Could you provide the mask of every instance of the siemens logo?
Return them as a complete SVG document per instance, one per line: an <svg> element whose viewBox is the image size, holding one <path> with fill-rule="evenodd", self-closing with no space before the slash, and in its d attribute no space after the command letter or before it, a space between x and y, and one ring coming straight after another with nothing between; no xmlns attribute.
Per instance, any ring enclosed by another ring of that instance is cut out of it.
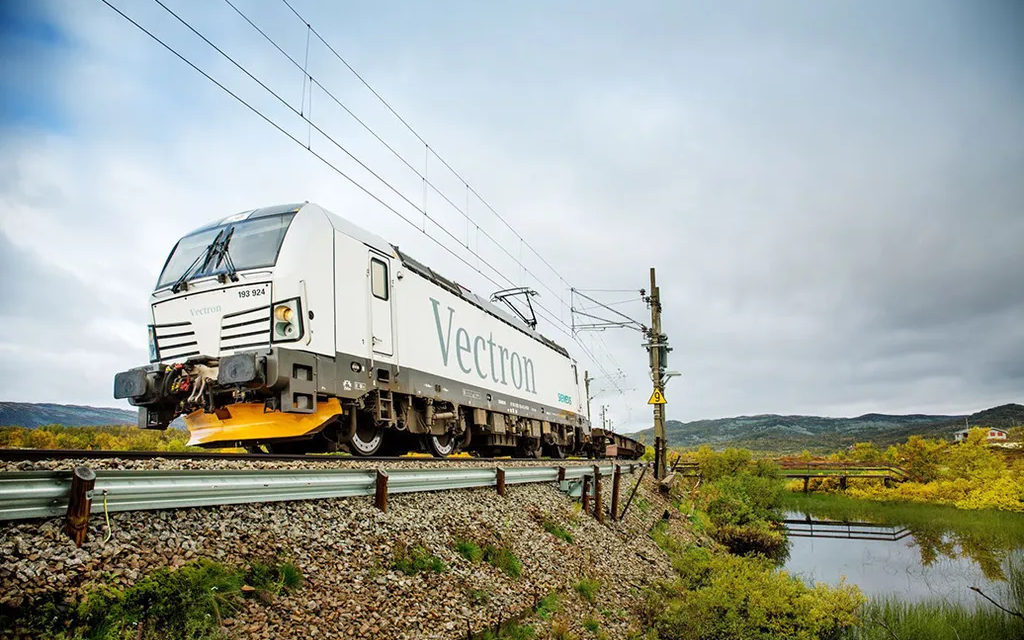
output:
<svg viewBox="0 0 1024 640"><path fill-rule="evenodd" d="M192 317L208 315L221 312L221 306L217 305L205 307L195 308L189 309Z"/></svg>
<svg viewBox="0 0 1024 640"><path fill-rule="evenodd" d="M468 374L475 372L482 379L490 378L493 382L508 386L510 381L515 388L536 394L536 387L534 365L531 359L494 342L493 333L489 334L487 338L481 335L472 336L465 327L456 327L454 337L454 359L462 372ZM444 365L447 367L452 354L452 336L454 312L453 307L447 307L446 327L442 320L439 300L429 298L432 304L440 350Z"/></svg>

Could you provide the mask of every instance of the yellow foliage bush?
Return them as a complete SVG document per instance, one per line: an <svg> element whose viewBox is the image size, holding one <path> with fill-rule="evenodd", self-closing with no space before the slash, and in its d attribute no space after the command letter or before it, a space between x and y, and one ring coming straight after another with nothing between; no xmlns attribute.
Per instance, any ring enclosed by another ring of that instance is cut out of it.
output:
<svg viewBox="0 0 1024 640"><path fill-rule="evenodd" d="M35 428L13 427L0 427L0 448L63 449L102 450L165 451L184 451L199 448L187 446L189 432L180 429L154 430L145 430L129 426L81 426L71 427L60 425L48 425Z"/></svg>
<svg viewBox="0 0 1024 640"><path fill-rule="evenodd" d="M910 480L887 487L880 480L849 478L846 492L850 497L882 501L898 501L948 505L963 509L993 509L1005 511L1024 512L1024 463L1017 461L1009 464L986 443L985 429L973 428L965 442L952 445L940 440L928 440L914 435L904 444L890 447L884 456L888 462L899 466L909 473ZM809 490L821 492L840 492L839 478L811 479ZM859 460L877 459L879 451L866 443L859 443L852 448ZM786 484L790 491L803 491L802 479Z"/></svg>

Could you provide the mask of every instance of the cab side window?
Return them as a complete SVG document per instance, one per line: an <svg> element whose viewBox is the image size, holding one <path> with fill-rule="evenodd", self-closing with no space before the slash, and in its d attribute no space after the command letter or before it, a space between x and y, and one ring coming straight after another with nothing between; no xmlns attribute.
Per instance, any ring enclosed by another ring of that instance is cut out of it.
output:
<svg viewBox="0 0 1024 640"><path fill-rule="evenodd" d="M389 300L389 288L387 266L383 261L373 258L370 263L371 289L372 294L378 299L385 300Z"/></svg>

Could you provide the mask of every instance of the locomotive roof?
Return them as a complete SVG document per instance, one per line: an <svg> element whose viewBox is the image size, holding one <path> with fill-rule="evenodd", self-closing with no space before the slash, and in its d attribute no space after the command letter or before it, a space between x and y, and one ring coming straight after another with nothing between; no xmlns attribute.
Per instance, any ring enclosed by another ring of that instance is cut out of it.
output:
<svg viewBox="0 0 1024 640"><path fill-rule="evenodd" d="M401 261L404 266L489 314L521 331L564 356L571 357L567 350L530 327L520 319L494 305L484 298L472 292L458 283L443 276L405 253L397 246L393 246Z"/></svg>
<svg viewBox="0 0 1024 640"><path fill-rule="evenodd" d="M342 217L332 213L321 207L336 229L383 253L396 255L405 267L461 298L492 316L512 326L564 356L571 358L567 350L530 327L520 319L492 304L486 299L474 293L456 282L445 277L376 235L363 229Z"/></svg>
<svg viewBox="0 0 1024 640"><path fill-rule="evenodd" d="M285 213L297 212L301 209L315 207L324 213L335 229L383 253L398 257L404 266L496 318L510 325L566 357L571 357L567 350L530 327L520 319L492 304L486 299L472 292L458 283L443 276L389 243L380 237L321 207L308 202L266 207L243 212L214 222L198 229L192 233L235 221Z"/></svg>

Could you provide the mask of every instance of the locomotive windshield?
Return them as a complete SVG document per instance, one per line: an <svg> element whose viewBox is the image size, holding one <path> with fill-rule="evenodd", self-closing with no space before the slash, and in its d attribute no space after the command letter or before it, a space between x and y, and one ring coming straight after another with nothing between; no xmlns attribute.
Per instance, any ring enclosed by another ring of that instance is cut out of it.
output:
<svg viewBox="0 0 1024 640"><path fill-rule="evenodd" d="M188 275L187 280L225 273L229 269L224 260L202 260L218 240L222 242L224 238L230 238L230 244L224 250L230 252L231 263L236 271L265 267L272 267L276 262L282 242L295 213L287 213L240 220L202 229L179 240L168 258L157 284L158 289L176 282L192 267L198 263L198 268Z"/></svg>

